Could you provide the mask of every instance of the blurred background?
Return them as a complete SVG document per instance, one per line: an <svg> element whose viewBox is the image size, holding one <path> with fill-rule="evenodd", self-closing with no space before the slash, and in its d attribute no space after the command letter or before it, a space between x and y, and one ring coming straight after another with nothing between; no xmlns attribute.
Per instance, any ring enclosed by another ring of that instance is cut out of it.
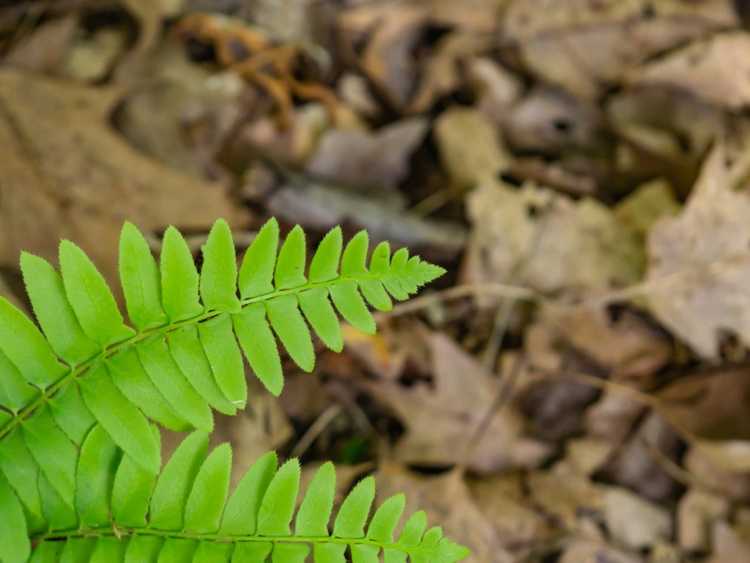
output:
<svg viewBox="0 0 750 563"><path fill-rule="evenodd" d="M304 459L307 475L325 458L340 463L342 493L364 473L377 473L382 496L401 489L482 563L745 563L750 561L750 161L750 3L727 0L19 0L0 3L0 292L25 306L18 266L19 251L28 250L54 260L61 237L78 242L116 283L117 238L123 221L132 220L148 233L155 253L166 225L185 231L196 256L215 218L230 220L241 252L267 217L277 216L285 231L300 223L312 247L330 227L341 223L348 236L365 227L373 239L406 246L449 271L420 297L379 318L380 332L372 338L347 327L344 354L321 352L314 377L300 373L287 361L287 392L276 400L256 386L246 413L220 421L216 438L236 445L238 474L268 448Z"/></svg>

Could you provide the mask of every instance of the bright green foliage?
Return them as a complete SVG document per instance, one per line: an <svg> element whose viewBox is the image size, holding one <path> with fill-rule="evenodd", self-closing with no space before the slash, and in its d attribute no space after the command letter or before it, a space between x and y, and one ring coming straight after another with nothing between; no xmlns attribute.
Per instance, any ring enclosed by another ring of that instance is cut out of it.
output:
<svg viewBox="0 0 750 563"><path fill-rule="evenodd" d="M312 337L316 333L325 345L337 351L343 346L338 314L354 326L371 334L376 325L367 305L383 310L391 309L391 297L401 300L444 272L441 268L408 256L405 248L395 253L392 261L387 243L378 246L367 268L368 236L362 231L344 246L340 228L333 229L321 242L307 270L305 233L297 225L280 245L279 225L272 219L261 229L238 269L231 232L225 220L216 221L203 248L203 264L200 273L182 235L172 227L166 230L159 262L154 258L143 235L131 223L124 224L120 244L120 278L131 327L126 324L110 288L86 254L70 240L60 244L60 272L42 258L24 253L20 262L32 306L41 329L6 300L0 299L0 434L0 454L11 431L42 413L40 406L45 402L69 442L57 437L56 445L64 450L80 446L81 438L96 420L101 424L113 442L146 470L154 471L160 458L148 421L176 430L195 428L210 431L213 426L212 409L231 415L248 402L242 354L261 382L276 396L284 388L280 350L284 349L301 369L312 372L316 361ZM68 391L80 385L80 393Z"/></svg>
<svg viewBox="0 0 750 563"><path fill-rule="evenodd" d="M368 237L363 231L345 245L339 227L327 233L306 267L306 234L296 226L282 242L278 224L272 219L260 230L238 267L231 232L225 220L216 221L204 246L200 272L184 238L173 226L165 231L161 255L155 259L144 236L130 222L124 225L120 241L119 273L128 319L123 316L112 290L86 254L70 240L60 243L59 270L42 258L23 252L20 265L37 324L4 298L0 298L0 523L0 563L26 561L30 537L40 538L46 530L103 529L92 537L66 534L67 542L42 542L32 555L34 561L149 561L183 561L188 554L196 560L302 561L311 549L318 561L344 561L345 541L313 542L326 535L333 497L333 467L324 465L293 523L299 483L299 465L290 461L277 471L275 456L264 456L227 498L232 454L227 446L217 449L205 460L209 432L213 427L213 410L232 415L248 403L243 355L254 374L276 396L283 388L281 352L286 352L301 369L312 372L315 362L313 335L335 352L344 345L338 316L367 333L376 329L369 307L386 311L444 272L401 249L392 256L387 242L377 245L367 265ZM383 547L386 560L403 561L403 551L387 545L390 520L397 519L397 500L386 503L383 516L378 513L367 539L364 528L375 490L369 480L357 487L337 518L334 535L363 538L349 550L354 561L367 561ZM162 472L158 425L177 431L200 429L180 446ZM203 534L269 538L232 545L187 540L186 535L204 540ZM113 522L125 531L126 542L111 537ZM411 558L418 562L424 546L418 540Z"/></svg>
<svg viewBox="0 0 750 563"><path fill-rule="evenodd" d="M73 561L196 562L241 561L287 563L304 562L311 553L316 563L345 562L347 549L353 561L377 562L382 552L387 561L449 563L463 559L469 552L435 531L426 531L425 513L416 513L406 524L400 537L393 536L405 507L401 494L385 500L370 517L375 490L371 476L356 485L345 499L336 517L332 514L336 477L332 463L322 465L308 487L296 512L300 483L300 468L297 460L290 460L277 469L275 454L265 454L251 467L232 494L228 496L231 450L226 443L208 453L206 433L195 432L181 443L160 475L152 474L153 490L136 487L129 491L116 483L132 482L134 463L111 446L103 429L96 424L85 438L75 485L75 498L87 500L75 504L78 523L65 530L52 526L44 533L35 535L34 560L44 561L73 550L81 556ZM0 477L0 507L9 517L10 527L0 531L1 546L0 561L11 563L27 561L30 548L21 506L9 486ZM141 506L146 502L151 506L147 521L122 520L123 505Z"/></svg>

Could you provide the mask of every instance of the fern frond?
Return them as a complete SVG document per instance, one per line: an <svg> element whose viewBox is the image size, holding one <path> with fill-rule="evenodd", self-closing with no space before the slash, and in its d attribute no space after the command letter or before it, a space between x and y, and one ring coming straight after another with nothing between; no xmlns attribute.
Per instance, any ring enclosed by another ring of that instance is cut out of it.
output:
<svg viewBox="0 0 750 563"><path fill-rule="evenodd" d="M300 468L297 460L289 460L278 469L276 456L272 451L256 461L229 495L232 452L226 443L207 454L208 434L199 430L183 440L160 474L150 474L118 449L101 426L95 425L83 442L75 476L75 504L72 515L51 503L43 502L48 524L43 532L30 537L23 524L23 510L7 483L0 478L0 503L8 525L0 528L0 559L6 563L25 563L35 543L31 562L81 561L116 563L120 561L145 563L150 561L195 562L301 563L311 555L315 563L345 563L348 554L354 563L368 563L383 560L388 563L451 563L467 557L468 550L444 537L437 526L426 531L426 513L417 512L407 520L400 535L395 534L405 506L403 494L388 498L369 516L375 495L374 478L366 477L351 490L334 516L333 510L336 476L332 463L320 466L296 510L300 484Z"/></svg>
<svg viewBox="0 0 750 563"><path fill-rule="evenodd" d="M387 242L377 245L367 265L368 236L362 231L344 246L340 227L332 230L321 241L307 269L305 234L297 225L280 245L279 225L272 219L261 229L238 268L231 232L225 220L216 221L204 247L200 274L182 234L172 227L166 230L158 264L139 229L128 223L123 227L120 243L119 272L130 325L126 321L102 275L84 252L71 241L62 241L59 254L60 272L42 258L24 252L20 265L30 301L41 331L32 320L6 300L0 298L0 473L19 496L32 527L44 520L40 509L45 495L59 497L59 502L72 508L77 454L86 434L97 421L115 444L145 471L155 472L160 464L160 449L150 422L175 430L212 430L214 409L230 415L246 405L247 395L243 354L256 376L275 396L280 393L284 382L278 343L302 370L312 371L315 361L311 332L333 351L343 348L338 315L362 331L373 332L376 326L367 304L384 312L392 307L391 298L403 300L444 271L409 254L404 248L391 255ZM44 486L28 486L42 479Z"/></svg>

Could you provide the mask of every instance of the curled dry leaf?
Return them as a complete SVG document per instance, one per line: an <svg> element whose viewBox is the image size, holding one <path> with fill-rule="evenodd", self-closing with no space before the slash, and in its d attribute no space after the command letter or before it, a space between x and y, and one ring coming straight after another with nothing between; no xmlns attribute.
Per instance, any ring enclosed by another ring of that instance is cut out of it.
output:
<svg viewBox="0 0 750 563"><path fill-rule="evenodd" d="M652 228L648 241L650 261L647 279L656 287L648 296L650 307L655 316L675 334L684 340L702 357L716 359L719 354L719 340L723 331L731 331L743 343L750 344L750 255L747 250L750 239L750 198L747 194L732 190L731 174L727 164L724 147L720 144L710 154L685 208L677 217L664 219Z"/></svg>

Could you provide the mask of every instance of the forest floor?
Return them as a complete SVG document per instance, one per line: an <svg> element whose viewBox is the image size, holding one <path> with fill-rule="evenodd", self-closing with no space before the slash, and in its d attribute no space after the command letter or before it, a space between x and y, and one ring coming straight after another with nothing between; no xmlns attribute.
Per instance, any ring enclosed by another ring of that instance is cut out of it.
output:
<svg viewBox="0 0 750 563"><path fill-rule="evenodd" d="M156 250L169 223L187 233L196 256L211 224L220 215L232 223L241 252L267 217L276 216L285 231L300 223L313 246L332 225L343 224L347 236L365 227L373 240L406 246L449 271L420 297L378 317L377 337L346 328L344 354L322 352L313 378L286 362L287 388L279 400L256 388L245 414L220 420L216 439L234 443L239 472L268 448L302 458L308 475L326 458L340 464L342 493L364 473L376 473L383 496L399 489L474 553L470 561L484 563L747 563L750 559L750 145L750 10L746 2L725 0L423 0L397 2L345 0L30 0L0 3L0 292L24 304L17 257L23 249L54 259L61 237L78 242L115 282L118 231L126 219L147 231Z"/></svg>

